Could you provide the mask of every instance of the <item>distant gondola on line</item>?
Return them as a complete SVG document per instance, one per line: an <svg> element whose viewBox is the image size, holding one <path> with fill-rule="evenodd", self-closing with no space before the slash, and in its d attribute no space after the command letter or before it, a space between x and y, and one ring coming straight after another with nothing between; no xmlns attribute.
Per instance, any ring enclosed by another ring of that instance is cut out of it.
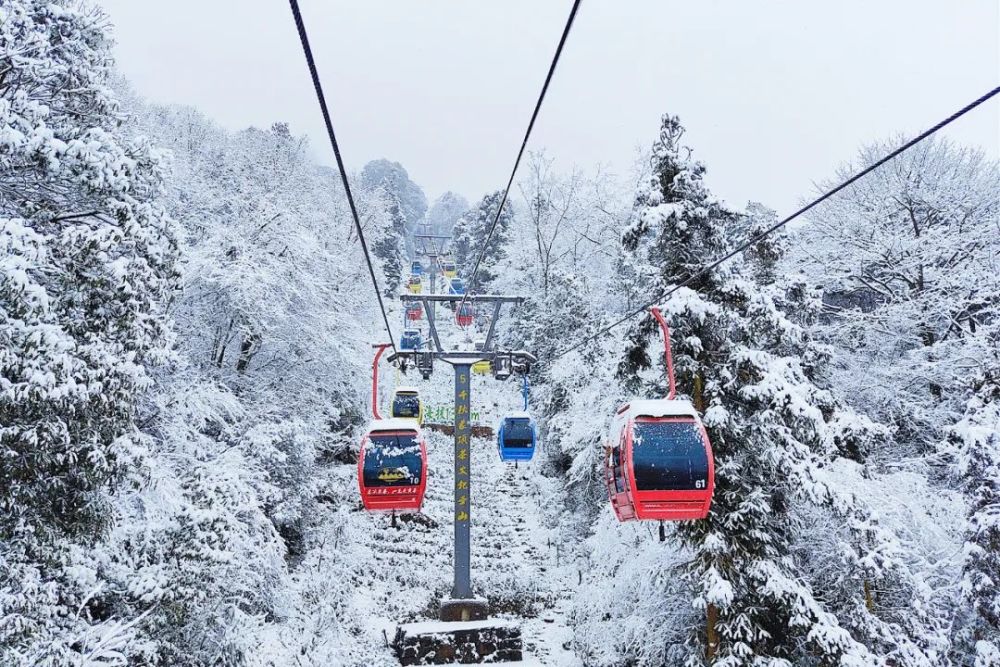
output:
<svg viewBox="0 0 1000 667"><path fill-rule="evenodd" d="M420 303L411 303L406 306L405 312L407 321L414 322L421 320L423 315L423 309Z"/></svg>
<svg viewBox="0 0 1000 667"><path fill-rule="evenodd" d="M455 262L449 260L445 260L442 264L442 271L444 275L448 278L452 278L456 277L457 273L457 266Z"/></svg>
<svg viewBox="0 0 1000 667"><path fill-rule="evenodd" d="M605 478L612 507L619 520L685 520L704 519L709 514L714 486L714 464L711 444L706 430L693 404L688 400L676 399L668 327L656 308L651 311L661 325L665 341L665 352L670 390L667 399L634 400L620 407L614 417L605 456Z"/></svg>
<svg viewBox="0 0 1000 667"><path fill-rule="evenodd" d="M537 427L535 421L528 411L530 390L528 377L525 373L523 377L522 391L523 401L523 411L513 413L502 419L497 428L497 443L501 460L508 461L525 461L533 459L537 438Z"/></svg>
<svg viewBox="0 0 1000 667"><path fill-rule="evenodd" d="M413 261L411 265L411 274L418 276L421 276L423 272L423 267L420 261Z"/></svg>
<svg viewBox="0 0 1000 667"><path fill-rule="evenodd" d="M497 429L498 449L502 461L527 461L532 459L535 451L537 432L535 421L528 412L514 412L502 419Z"/></svg>
<svg viewBox="0 0 1000 667"><path fill-rule="evenodd" d="M413 387L403 386L399 386L394 391L391 399L390 412L392 418L414 420L419 425L423 425L423 404L420 397L419 390Z"/></svg>
<svg viewBox="0 0 1000 667"><path fill-rule="evenodd" d="M451 279L448 286L448 293L452 295L465 295L465 287L464 283L461 279L456 277Z"/></svg>
<svg viewBox="0 0 1000 667"><path fill-rule="evenodd" d="M426 445L420 430L412 420L394 419L376 419L370 425L362 442L358 465L358 483L364 509L371 511L417 511L421 509L427 481L427 456Z"/></svg>
<svg viewBox="0 0 1000 667"><path fill-rule="evenodd" d="M471 305L467 303L460 304L456 313L456 321L459 326L464 327L472 326L473 320L473 313Z"/></svg>
<svg viewBox="0 0 1000 667"><path fill-rule="evenodd" d="M418 329L405 329L400 339L400 349L406 351L411 351L418 350L422 347L423 343L422 335Z"/></svg>
<svg viewBox="0 0 1000 667"><path fill-rule="evenodd" d="M422 290L422 278L418 275L411 275L408 280L407 286L410 292L414 294L420 294Z"/></svg>
<svg viewBox="0 0 1000 667"><path fill-rule="evenodd" d="M488 360L481 360L472 364L472 370L474 374L489 375L492 371L492 363ZM475 343L475 351L479 352L483 351L485 344L485 340L477 340Z"/></svg>

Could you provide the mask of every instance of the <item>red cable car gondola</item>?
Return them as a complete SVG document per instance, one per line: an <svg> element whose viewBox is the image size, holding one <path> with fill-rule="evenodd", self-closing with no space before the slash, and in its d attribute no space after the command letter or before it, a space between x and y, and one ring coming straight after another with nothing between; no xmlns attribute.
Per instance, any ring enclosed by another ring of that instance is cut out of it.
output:
<svg viewBox="0 0 1000 667"><path fill-rule="evenodd" d="M382 419L378 410L378 362L388 344L379 345L373 362L372 391L372 408L374 419L370 424L361 443L358 464L358 484L363 506L366 510L379 511L419 511L422 505L427 479L427 454L426 445L419 426L411 419Z"/></svg>
<svg viewBox="0 0 1000 667"><path fill-rule="evenodd" d="M459 326L463 327L467 327L471 325L473 321L473 313L471 305L467 303L461 303L456 313L456 320Z"/></svg>
<svg viewBox="0 0 1000 667"><path fill-rule="evenodd" d="M412 303L406 306L406 316L407 320L415 322L420 320L422 318L423 312L421 304L417 303Z"/></svg>
<svg viewBox="0 0 1000 667"><path fill-rule="evenodd" d="M362 443L358 464L358 481L363 505L366 510L383 511L420 511L427 480L427 457L426 446L420 430L412 420L396 419L376 420L371 423Z"/></svg>
<svg viewBox="0 0 1000 667"><path fill-rule="evenodd" d="M714 464L711 443L698 414L690 401L675 398L675 386L668 328L659 310L654 307L651 311L660 324L665 339L665 352L670 389L667 399L634 400L619 408L613 421L611 435L605 454L605 478L612 506L619 521L638 520L680 520L703 519L708 515L714 488Z"/></svg>

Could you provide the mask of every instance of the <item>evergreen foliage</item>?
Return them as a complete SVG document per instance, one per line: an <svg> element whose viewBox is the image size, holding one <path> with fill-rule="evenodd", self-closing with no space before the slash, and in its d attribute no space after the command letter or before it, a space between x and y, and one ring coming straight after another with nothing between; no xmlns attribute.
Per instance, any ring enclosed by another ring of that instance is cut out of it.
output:
<svg viewBox="0 0 1000 667"><path fill-rule="evenodd" d="M833 664L879 664L883 657L910 650L911 642L863 592L887 584L909 586L906 569L895 562L895 542L879 528L865 504L829 484L822 468L839 455L833 443L874 438L878 429L847 410L821 384L826 356L803 327L819 301L803 284L776 280L775 264L783 254L784 239L779 235L763 241L741 260L710 272L676 293L662 305L673 332L673 352L679 387L703 413L716 458L716 484L712 512L706 521L680 523L673 533L692 554L683 571L695 605L705 616L688 627L685 664L752 665L762 660L815 661ZM683 132L677 118L666 116L653 151L650 185L639 192L633 224L623 234L623 249L636 259L647 293L662 294L726 252L736 240L773 223L773 213L755 205L746 216L729 211L713 200L704 184L704 169L680 142ZM848 522L836 548L853 555L851 573L836 585L855 594L829 603L830 590L819 594L810 581L808 566L795 556L795 542L803 537L803 503L819 506L832 518ZM648 316L629 330L629 345L617 371L625 387L644 396L665 395L663 380L643 374L653 366L646 344L662 350L652 318Z"/></svg>
<svg viewBox="0 0 1000 667"><path fill-rule="evenodd" d="M503 211L499 217L494 233L488 244L486 242L502 198L502 191L497 191L484 197L471 209L462 216L454 226L452 247L460 276L467 281L466 290L471 292L486 293L498 275L497 267L506 254L505 248L510 239L510 228L515 215L509 202L505 203ZM475 264L484 247L485 251L475 281L470 283Z"/></svg>
<svg viewBox="0 0 1000 667"><path fill-rule="evenodd" d="M427 210L426 198L421 188L410 180L407 172L399 163L381 159L367 163L361 173L361 184L365 190L378 192L389 200L390 223L371 244L373 254L381 260L386 280L385 296L394 296L400 288L403 278L409 267L404 266L405 258L412 254L412 235Z"/></svg>

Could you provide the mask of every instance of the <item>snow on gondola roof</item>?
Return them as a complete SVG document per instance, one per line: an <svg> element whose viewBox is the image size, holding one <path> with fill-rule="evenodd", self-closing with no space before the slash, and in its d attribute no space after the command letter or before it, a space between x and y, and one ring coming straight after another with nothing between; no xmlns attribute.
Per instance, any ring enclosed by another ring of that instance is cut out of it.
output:
<svg viewBox="0 0 1000 667"><path fill-rule="evenodd" d="M368 427L368 433L392 431L414 431L421 437L421 430L414 419L410 418L385 418L387 419L373 420Z"/></svg>
<svg viewBox="0 0 1000 667"><path fill-rule="evenodd" d="M700 419L692 403L685 399L636 399L620 406L611 423L610 436L610 446L616 446L620 433L627 421L640 417L691 417L695 419Z"/></svg>
<svg viewBox="0 0 1000 667"><path fill-rule="evenodd" d="M629 402L620 407L617 414L617 418L686 416L697 417L697 413L692 403L684 399L637 399Z"/></svg>

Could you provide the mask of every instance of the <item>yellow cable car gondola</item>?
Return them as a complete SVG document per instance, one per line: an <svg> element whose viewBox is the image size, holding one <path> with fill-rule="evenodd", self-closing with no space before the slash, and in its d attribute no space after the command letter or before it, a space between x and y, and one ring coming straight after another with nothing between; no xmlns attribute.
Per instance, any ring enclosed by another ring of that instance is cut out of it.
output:
<svg viewBox="0 0 1000 667"><path fill-rule="evenodd" d="M415 275L411 275L408 281L408 288L411 293L416 294L420 294L422 290L422 281L420 276Z"/></svg>
<svg viewBox="0 0 1000 667"><path fill-rule="evenodd" d="M482 360L475 362L472 366L473 373L483 375L489 375L492 371L492 363L488 360ZM485 345L485 340L477 340L474 345L477 352L482 351Z"/></svg>

